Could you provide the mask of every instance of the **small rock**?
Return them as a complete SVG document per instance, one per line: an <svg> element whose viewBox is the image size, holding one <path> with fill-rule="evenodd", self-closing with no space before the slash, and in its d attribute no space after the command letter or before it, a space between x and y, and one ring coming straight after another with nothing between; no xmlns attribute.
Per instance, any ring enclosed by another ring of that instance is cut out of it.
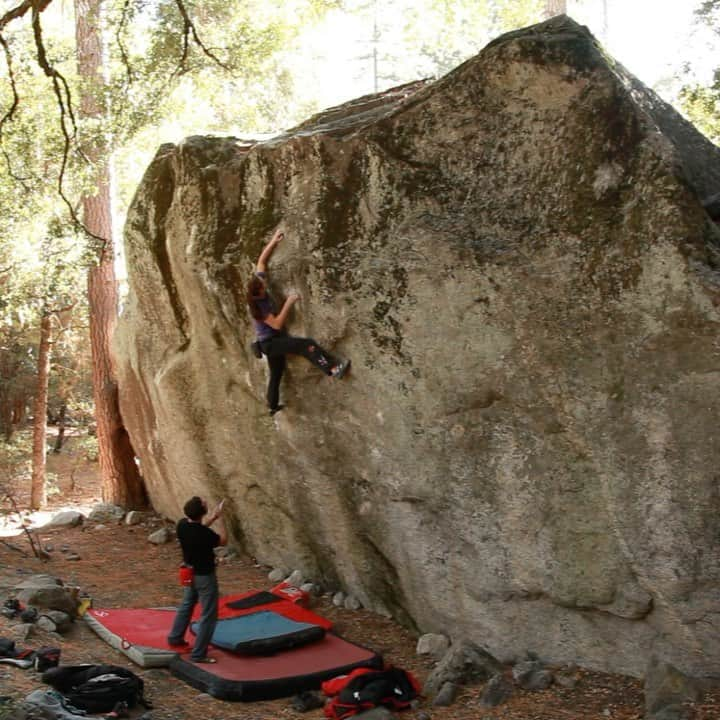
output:
<svg viewBox="0 0 720 720"><path fill-rule="evenodd" d="M550 670L545 669L532 674L524 686L524 689L535 692L544 690L551 686L555 677Z"/></svg>
<svg viewBox="0 0 720 720"><path fill-rule="evenodd" d="M428 633L421 636L418 640L416 649L417 655L429 655L438 660L446 653L450 645L450 641L445 635L432 633Z"/></svg>
<svg viewBox="0 0 720 720"><path fill-rule="evenodd" d="M43 615L47 616L55 625L58 632L62 633L67 631L73 626L73 620L71 616L65 612L51 609L44 612Z"/></svg>
<svg viewBox="0 0 720 720"><path fill-rule="evenodd" d="M290 585L294 587L299 587L303 583L304 579L303 573L299 570L295 570L287 577L286 582Z"/></svg>
<svg viewBox="0 0 720 720"><path fill-rule="evenodd" d="M121 520L125 514L125 510L121 507L113 504L102 503L93 507L88 516L88 520L95 522L116 522Z"/></svg>
<svg viewBox="0 0 720 720"><path fill-rule="evenodd" d="M130 526L137 525L141 523L143 519L143 512L133 510L127 513L125 517L125 521L126 525Z"/></svg>
<svg viewBox="0 0 720 720"><path fill-rule="evenodd" d="M172 534L167 527L163 527L148 536L148 541L154 544L160 545L161 544L165 544L169 542L172 536Z"/></svg>
<svg viewBox="0 0 720 720"><path fill-rule="evenodd" d="M513 687L502 675L498 673L489 680L480 699L480 706L486 708L495 707L504 703L512 696L513 691Z"/></svg>
<svg viewBox="0 0 720 720"><path fill-rule="evenodd" d="M452 682L445 682L435 697L432 704L436 707L446 707L451 705L457 696L458 686Z"/></svg>
<svg viewBox="0 0 720 720"><path fill-rule="evenodd" d="M45 615L41 615L36 622L36 626L44 631L49 632L56 632L57 628L56 624L50 618Z"/></svg>
<svg viewBox="0 0 720 720"><path fill-rule="evenodd" d="M340 607L344 607L345 602L346 598L346 594L341 591L337 591L333 596L332 601L335 606Z"/></svg>
<svg viewBox="0 0 720 720"><path fill-rule="evenodd" d="M307 583L303 583L300 587L301 590L311 595L318 595L316 585L313 583L309 582Z"/></svg>
<svg viewBox="0 0 720 720"><path fill-rule="evenodd" d="M574 675L569 674L565 672L562 672L555 675L554 682L561 687L571 690L575 689L578 683L578 678Z"/></svg>
<svg viewBox="0 0 720 720"><path fill-rule="evenodd" d="M429 712L425 711L419 711L416 716L416 720L431 720L432 718L431 714Z"/></svg>
<svg viewBox="0 0 720 720"><path fill-rule="evenodd" d="M540 661L536 660L527 660L519 663L515 665L512 672L515 680L523 689L530 691L537 691L544 690L552 684L553 680L553 675L551 671L545 669Z"/></svg>
<svg viewBox="0 0 720 720"><path fill-rule="evenodd" d="M94 528L94 530L103 530L107 529L107 525L100 523L101 524L97 524Z"/></svg>
<svg viewBox="0 0 720 720"><path fill-rule="evenodd" d="M287 576L287 570L280 568L275 568L269 572L268 577L270 581L275 583L280 582Z"/></svg>
<svg viewBox="0 0 720 720"><path fill-rule="evenodd" d="M362 605L358 599L352 595L348 595L345 600L344 607L349 610L357 610L361 609Z"/></svg>
<svg viewBox="0 0 720 720"><path fill-rule="evenodd" d="M69 561L77 561L81 560L81 556L75 553L70 553L66 555L65 559Z"/></svg>
<svg viewBox="0 0 720 720"><path fill-rule="evenodd" d="M204 701L208 701L212 700L212 696L210 694L206 693L200 693L194 697L196 698L194 699Z"/></svg>
<svg viewBox="0 0 720 720"><path fill-rule="evenodd" d="M85 517L83 514L78 511L70 510L62 511L53 516L46 527L74 527L80 525L84 521Z"/></svg>

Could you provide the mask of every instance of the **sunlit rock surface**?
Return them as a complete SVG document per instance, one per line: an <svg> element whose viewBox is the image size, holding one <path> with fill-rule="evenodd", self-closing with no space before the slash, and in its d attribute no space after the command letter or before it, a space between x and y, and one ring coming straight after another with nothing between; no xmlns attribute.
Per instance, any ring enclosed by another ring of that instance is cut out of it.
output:
<svg viewBox="0 0 720 720"><path fill-rule="evenodd" d="M720 446L719 235L702 204L720 190L720 152L601 51L585 28L563 18L498 38L477 56L437 82L418 83L327 111L273 141L256 144L200 136L160 148L137 192L125 229L130 293L116 338L122 410L156 509L175 518L190 494L229 498L232 533L264 564L295 568L419 629L474 640L502 659L534 651L544 658L641 675L651 653L694 675L720 674ZM242 288L264 243L281 220L288 235L270 262L277 294L297 289L302 295L289 330L314 337L353 362L351 376L339 382L326 378L302 359L291 359L282 390L287 409L270 419L265 404L266 364L250 355L251 329Z"/></svg>

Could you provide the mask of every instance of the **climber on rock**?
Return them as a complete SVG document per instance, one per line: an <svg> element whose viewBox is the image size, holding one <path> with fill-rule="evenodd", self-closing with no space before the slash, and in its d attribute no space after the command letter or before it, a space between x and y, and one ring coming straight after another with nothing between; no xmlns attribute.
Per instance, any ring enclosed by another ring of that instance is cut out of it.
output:
<svg viewBox="0 0 720 720"><path fill-rule="evenodd" d="M284 406L279 404L279 386L286 365L285 354L302 355L326 374L336 378L342 378L350 367L350 360L339 361L326 351L314 339L291 336L283 329L291 308L300 297L297 293L290 293L279 312L267 289L267 263L275 248L284 239L284 233L278 229L262 251L256 265L256 270L248 285L246 298L261 352L266 356L270 371L267 393L267 402L272 416Z"/></svg>

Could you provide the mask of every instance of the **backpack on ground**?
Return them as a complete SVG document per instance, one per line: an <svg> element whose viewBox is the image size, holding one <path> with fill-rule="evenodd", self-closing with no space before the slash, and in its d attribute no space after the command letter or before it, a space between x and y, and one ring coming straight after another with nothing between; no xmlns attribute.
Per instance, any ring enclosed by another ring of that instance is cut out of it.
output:
<svg viewBox="0 0 720 720"><path fill-rule="evenodd" d="M130 670L120 666L110 665L83 665L79 666L62 666L51 668L42 674L42 681L52 686L66 697L73 706L91 713L111 712L118 702L126 702L128 707L133 708L139 703L148 708L152 706L144 698L144 681Z"/></svg>
<svg viewBox="0 0 720 720"><path fill-rule="evenodd" d="M392 710L400 710L410 707L412 700L418 697L421 692L420 684L412 674L399 668L389 667L383 670L364 672L360 674L346 676L346 682L342 679L336 679L322 685L325 694L337 693L325 706L324 711L325 715L333 720L344 720L356 714L381 705Z"/></svg>
<svg viewBox="0 0 720 720"><path fill-rule="evenodd" d="M8 657L15 658L15 641L11 639L3 637L0 637L0 657Z"/></svg>
<svg viewBox="0 0 720 720"><path fill-rule="evenodd" d="M34 651L33 656L33 667L38 672L44 672L49 669L58 666L61 654L61 648L44 646Z"/></svg>

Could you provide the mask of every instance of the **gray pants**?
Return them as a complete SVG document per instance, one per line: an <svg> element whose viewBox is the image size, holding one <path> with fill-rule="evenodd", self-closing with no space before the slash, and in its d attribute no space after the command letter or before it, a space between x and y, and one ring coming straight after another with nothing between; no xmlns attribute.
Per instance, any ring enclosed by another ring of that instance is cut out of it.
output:
<svg viewBox="0 0 720 720"><path fill-rule="evenodd" d="M199 601L201 609L201 616L198 624L195 642L190 659L195 660L204 659L217 622L219 593L216 575L214 572L208 575L195 575L191 586L185 586L182 602L177 611L168 640L169 644L178 644L182 642L189 624L195 606Z"/></svg>

